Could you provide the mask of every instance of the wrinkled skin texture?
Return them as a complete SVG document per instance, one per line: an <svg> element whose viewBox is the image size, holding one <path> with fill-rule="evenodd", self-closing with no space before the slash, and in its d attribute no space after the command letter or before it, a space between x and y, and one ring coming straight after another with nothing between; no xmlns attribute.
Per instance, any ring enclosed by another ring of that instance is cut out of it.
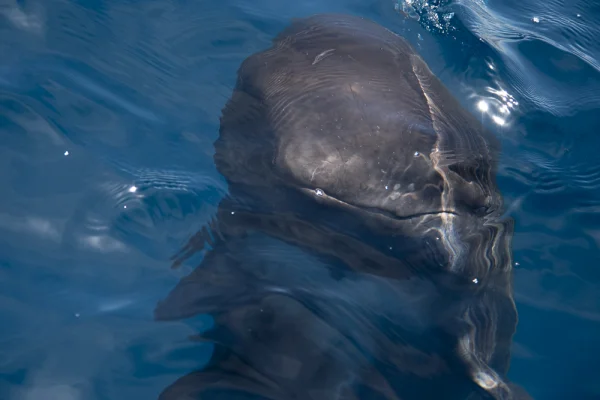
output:
<svg viewBox="0 0 600 400"><path fill-rule="evenodd" d="M157 306L156 319L179 319L210 312L215 318L215 328L201 337L217 346L209 366L177 381L163 392L161 399L425 399L527 398L525 393L506 379L517 316L512 294L511 219L501 220L502 199L495 181L499 145L495 137L458 103L404 39L368 20L344 15L319 15L295 21L275 39L271 48L246 58L239 70L236 87L223 112L215 156L216 166L231 186L211 226L202 230L175 256L175 267L211 243L202 263ZM264 250L262 259L252 256L262 244L248 245L257 234L304 252L306 260L295 259L286 252Z"/></svg>

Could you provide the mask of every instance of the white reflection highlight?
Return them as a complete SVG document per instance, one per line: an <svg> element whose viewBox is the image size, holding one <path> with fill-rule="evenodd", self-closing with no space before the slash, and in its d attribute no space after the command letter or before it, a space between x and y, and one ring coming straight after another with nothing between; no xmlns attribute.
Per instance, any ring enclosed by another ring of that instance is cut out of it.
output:
<svg viewBox="0 0 600 400"><path fill-rule="evenodd" d="M109 312L118 311L130 305L134 304L134 300L132 299L122 299L120 300L112 300L100 305L98 309L99 312Z"/></svg>
<svg viewBox="0 0 600 400"><path fill-rule="evenodd" d="M500 126L504 126L508 124L508 119L512 111L515 110L518 103L511 94L504 89L496 82L496 88L490 87L486 87L485 89L488 94L487 96L474 96L476 100L476 107L481 113L489 116L494 123Z"/></svg>
<svg viewBox="0 0 600 400"><path fill-rule="evenodd" d="M34 234L51 241L60 242L62 235L62 231L61 224L57 221L34 216L16 216L9 214L0 214L0 228L15 232L24 232L28 234Z"/></svg>
<svg viewBox="0 0 600 400"><path fill-rule="evenodd" d="M489 110L489 106L487 102L483 100L482 100L478 102L477 106L479 110L483 112L487 112Z"/></svg>
<svg viewBox="0 0 600 400"><path fill-rule="evenodd" d="M89 249L94 250L105 253L126 251L127 247L121 242L113 238L106 235L90 235L79 238L81 244L85 247Z"/></svg>
<svg viewBox="0 0 600 400"><path fill-rule="evenodd" d="M35 14L30 12L28 13L22 10L18 3L21 2L14 0L3 1L0 8L0 15L4 16L7 19L17 28L34 33L41 33L44 27L43 25L42 16L43 9L38 6L35 10Z"/></svg>
<svg viewBox="0 0 600 400"><path fill-rule="evenodd" d="M492 120L497 124L501 126L505 125L506 121L503 119L499 117L494 115L493 117L492 115Z"/></svg>
<svg viewBox="0 0 600 400"><path fill-rule="evenodd" d="M135 193L136 192L138 188L136 186L132 186L127 190L131 193Z"/></svg>

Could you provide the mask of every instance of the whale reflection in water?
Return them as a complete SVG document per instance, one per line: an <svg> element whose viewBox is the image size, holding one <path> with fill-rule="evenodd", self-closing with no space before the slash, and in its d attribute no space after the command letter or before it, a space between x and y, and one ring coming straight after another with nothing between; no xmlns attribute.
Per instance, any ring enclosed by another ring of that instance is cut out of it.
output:
<svg viewBox="0 0 600 400"><path fill-rule="evenodd" d="M198 252L206 251L200 265L181 281L155 310L157 320L175 320L209 312L215 319L215 327L200 336L215 345L209 365L174 382L162 394L160 399L427 399L528 398L526 393L506 379L517 315L512 293L511 219L502 219L502 198L495 181L499 145L497 139L457 102L405 39L368 20L352 16L325 14L296 20L274 39L272 47L247 58L239 68L236 87L223 111L219 137L215 143L215 165L228 181L230 193L221 202L213 222L202 230L173 258L176 267Z"/></svg>

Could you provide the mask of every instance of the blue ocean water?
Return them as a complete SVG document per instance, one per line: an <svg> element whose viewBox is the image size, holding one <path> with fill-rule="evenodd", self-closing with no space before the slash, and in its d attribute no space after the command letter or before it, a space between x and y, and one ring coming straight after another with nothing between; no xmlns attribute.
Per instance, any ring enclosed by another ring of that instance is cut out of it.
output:
<svg viewBox="0 0 600 400"><path fill-rule="evenodd" d="M509 215L516 221L513 243L516 274L514 287L519 316L509 377L537 399L600 399L600 167L597 155L600 144L600 5L592 0L563 2L555 0L474 0L436 1L412 0L248 1L4 0L0 2L0 322L0 399L122 399L155 398L175 380L203 366L211 356L211 345L188 339L213 323L208 316L161 324L153 320L154 307L193 268L193 264L170 270L170 257L203 225L210 221L228 187L214 167L212 142L217 138L220 113L235 83L237 69L246 56L270 46L271 39L294 18L321 12L343 12L368 17L406 37L463 104L489 124L504 145L498 178ZM290 248L281 256L297 257Z"/></svg>

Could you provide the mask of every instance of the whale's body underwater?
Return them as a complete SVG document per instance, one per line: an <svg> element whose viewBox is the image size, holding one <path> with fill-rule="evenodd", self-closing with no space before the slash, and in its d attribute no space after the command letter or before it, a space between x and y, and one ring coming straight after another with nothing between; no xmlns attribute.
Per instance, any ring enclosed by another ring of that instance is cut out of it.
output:
<svg viewBox="0 0 600 400"><path fill-rule="evenodd" d="M406 40L375 23L358 17L326 14L296 20L274 39L272 47L247 58L239 68L236 87L223 112L219 137L215 143L215 163L231 187L229 195L222 200L210 233L205 228L177 255L177 265L204 247L205 239L212 243L201 264L156 307L157 319L177 319L208 312L214 316L216 327L202 336L217 345L208 367L178 380L162 394L163 398L294 399L345 399L514 398L527 395L506 380L517 315L512 293L511 219L502 219L502 198L495 181L499 142L448 92ZM243 243L258 233L303 250L318 262L292 262L291 257L256 261ZM314 268L321 261L328 266Z"/></svg>

